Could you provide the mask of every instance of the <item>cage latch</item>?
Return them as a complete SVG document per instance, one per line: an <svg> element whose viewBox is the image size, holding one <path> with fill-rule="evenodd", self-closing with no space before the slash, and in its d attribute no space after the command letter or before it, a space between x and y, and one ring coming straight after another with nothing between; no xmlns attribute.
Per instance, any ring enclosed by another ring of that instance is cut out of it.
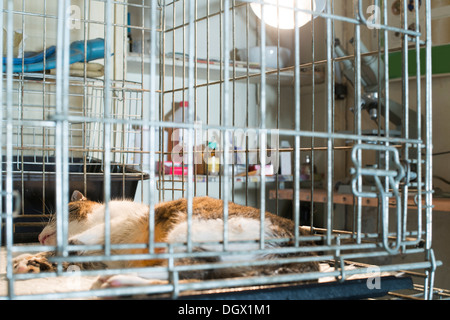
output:
<svg viewBox="0 0 450 320"><path fill-rule="evenodd" d="M355 168L351 168L352 180L352 192L357 197L374 198L378 198L382 214L382 228L383 246L389 252L393 254L397 254L401 244L402 235L401 220L402 205L401 200L400 186L405 177L405 169L401 162L397 148L391 146L387 146L372 144L356 144L352 150L352 161ZM386 159L389 159L385 168L380 168L376 166L367 167L363 167L362 151L374 151L387 153ZM397 234L395 243L390 243L389 224L389 206L396 206L396 214ZM362 184L367 181L373 181L374 186L369 187Z"/></svg>

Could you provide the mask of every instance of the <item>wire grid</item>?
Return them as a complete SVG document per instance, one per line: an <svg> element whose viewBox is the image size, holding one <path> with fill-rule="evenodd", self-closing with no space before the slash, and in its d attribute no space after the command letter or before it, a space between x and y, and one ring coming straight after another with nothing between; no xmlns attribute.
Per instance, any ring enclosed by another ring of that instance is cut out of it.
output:
<svg viewBox="0 0 450 320"><path fill-rule="evenodd" d="M402 6L401 26L394 26L388 19L389 1L375 1L374 5L381 10L381 20L374 24L365 17L365 1L356 1L347 16L335 13L338 2L328 0L323 12L313 12L309 39L300 28L294 28L291 66L270 68L264 54L256 67L249 63L239 64L236 49L243 46L248 57L251 46L260 46L260 54L274 37L278 57L285 34L281 29L271 29L251 14L250 1L84 1L79 21L86 31L91 23L101 27L105 41L105 76L100 85L92 85L85 78L79 81L81 93L71 94L72 77L68 74L69 36L67 22L72 22L67 3L58 2L57 23L57 43L61 72L55 78L54 103L45 103L49 90L44 88L43 104L38 106L23 101L15 102L14 93L24 88L25 75L10 72L11 49L6 56L8 61L2 91L2 109L5 168L2 175L5 210L2 216L6 229L8 298L20 298L13 291L14 281L35 276L11 274L12 253L49 249L41 246L16 246L13 241L14 194L12 184L13 157L21 145L15 143L14 137L37 136L29 145L41 154L50 145L55 159L56 213L61 219L66 216L69 191L68 166L73 152L80 151L85 159L93 157L101 160L104 192L103 201L110 202L114 163L133 165L141 170L141 188L137 192L150 207L151 216L156 202L182 197L188 198L188 216L192 216L193 196L210 195L224 199L224 217L227 217L228 200L254 205L264 213L273 197L276 203L275 213L281 214L282 183L292 182L293 218L297 231L302 221L302 205L314 198L320 188L326 191L323 205L313 202L307 211L310 235L301 237L299 231L285 252L322 252L320 256L298 258L298 262L311 260L336 261L338 267L333 271L228 280L220 280L179 283L177 266L153 268L139 271L167 271L172 275L169 284L138 288L127 288L65 293L60 296L77 297L146 293L170 293L174 298L186 291L216 288L304 281L329 276L345 278L343 264L345 260L391 257L401 254L412 256L413 262L381 265L379 271L424 270L423 298L432 298L434 272L439 263L435 259L431 245L432 186L431 181L431 54L430 1L424 1L414 17L416 29L409 29L407 5ZM414 46L417 67L423 54L420 48L425 47L426 67L416 74L425 74L425 86L416 75L416 97L410 98L410 75L407 67L403 67L401 104L417 111L414 119L405 111L399 116L404 126L392 128L389 119L398 115L395 102L391 102L389 77L379 77L375 97L366 95L364 68L369 57L376 57L378 76L389 73L389 52L401 50L404 66L409 66L408 45ZM366 107L371 101L380 117L369 135L365 129L364 108L353 107L351 132L338 130L338 113L334 84L342 62L354 65L353 86L353 105ZM347 230L336 229L335 183L342 169L334 164L343 153L347 163L342 166L351 171L352 222ZM292 175L265 175L267 157L258 158L261 169L254 178L248 168L252 151L265 155L269 152L289 153L293 160ZM186 144L181 153L182 165L187 167L187 175L164 174L161 163L177 154L166 148L168 130L185 129ZM202 150L194 147L211 141L213 135L218 145L217 152L221 160L221 173L217 176L197 173L201 169L193 161ZM149 253L145 258L178 258L199 256L189 235L187 244L147 244L167 247L168 254ZM336 26L342 24L353 30L354 52L340 56L336 54ZM111 248L133 248L131 244L113 245L107 240L103 247L105 254L94 258L99 260L143 259L134 255L112 255ZM364 201L376 201L375 229L369 232L363 229ZM73 247L64 241L57 245L56 261L78 262L90 260L94 257L66 256ZM311 166L324 174L323 179L314 175L306 182L301 178L302 156L310 156ZM376 50L364 52L363 34L370 26L379 38ZM16 104L42 113L38 120L14 115ZM175 101L189 101L182 123L175 122ZM7 1L2 22L12 31L13 1ZM136 269L82 271L84 275L112 274L136 271ZM290 147L272 146L267 133L292 142ZM324 52L316 52L317 29L324 28ZM98 4L104 15L96 22L86 13ZM226 265L203 264L192 266L183 266L183 270L220 268ZM401 34L402 47L390 47L389 36L393 33ZM303 37L312 42L309 59L303 59ZM261 238L258 253L270 252L270 239ZM128 43L127 37L130 33L138 44L133 53L127 53ZM265 4L262 13L283 8L282 3L275 5ZM141 18L137 23L126 20L127 12L134 12ZM286 85L292 98L288 108L283 108ZM83 101L75 111L71 107L71 95ZM242 155L243 173L235 162L238 155ZM315 247L302 247L304 240L317 242ZM173 246L185 246L185 250L173 255ZM321 212L323 228L317 227L317 212ZM238 132L245 134L241 144L235 143ZM34 90L22 91L22 97L32 97ZM62 222L57 232L66 232L67 222ZM276 92L275 108L268 92ZM351 273L366 273L368 268L362 267ZM60 268L53 276L68 276ZM127 57L125 67L118 62L122 56ZM11 31L7 33L7 45L12 43ZM44 85L48 76L42 76L38 85ZM304 9L295 13L297 24ZM262 262L244 262L246 266L257 265ZM36 126L35 132L25 125L29 123ZM377 165L367 168L367 159ZM128 72L134 74L132 82L128 81ZM276 264L282 261L272 260L263 264ZM17 88L14 84L17 78L22 79ZM303 100L304 94L310 94L310 100ZM426 13L423 22L418 12ZM419 129L410 131L410 123Z"/></svg>

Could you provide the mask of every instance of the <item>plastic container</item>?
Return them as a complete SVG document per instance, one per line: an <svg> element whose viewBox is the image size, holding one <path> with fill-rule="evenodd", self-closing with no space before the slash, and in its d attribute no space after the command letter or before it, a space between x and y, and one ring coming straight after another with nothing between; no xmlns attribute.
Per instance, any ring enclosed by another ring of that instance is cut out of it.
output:
<svg viewBox="0 0 450 320"><path fill-rule="evenodd" d="M55 157L44 157L24 156L22 161L22 157L13 157L13 189L21 195L22 202L19 214L27 217L15 217L13 222L15 226L14 240L20 242L37 241L37 235L41 230L46 221L42 216L45 207L45 214L55 213L56 207L56 188ZM81 191L90 200L100 202L104 201L104 178L102 161L95 159L88 159L85 164L82 158L69 158L69 197L75 189ZM138 181L149 179L148 175L122 164L111 164L111 198L121 198L134 199ZM6 187L4 178L6 168L5 157L2 162L3 180L3 191ZM5 206L5 200L2 205Z"/></svg>
<svg viewBox="0 0 450 320"><path fill-rule="evenodd" d="M273 68L278 68L277 57L279 58L279 67L282 68L287 67L289 64L291 55L291 51L289 49L282 47L278 48L275 46L266 46L265 49L266 67ZM249 54L248 61L252 63L256 63L261 64L261 47L253 47L249 49Z"/></svg>

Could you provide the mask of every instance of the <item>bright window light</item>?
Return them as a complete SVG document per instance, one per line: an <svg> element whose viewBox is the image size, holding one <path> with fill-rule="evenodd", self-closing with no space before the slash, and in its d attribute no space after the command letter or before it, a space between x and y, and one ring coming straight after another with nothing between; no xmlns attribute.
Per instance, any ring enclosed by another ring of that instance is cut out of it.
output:
<svg viewBox="0 0 450 320"><path fill-rule="evenodd" d="M301 9L313 11L319 13L323 11L326 4L326 0L313 0L313 10L311 10L311 0L302 0L298 1L294 0L264 0L265 5L264 10L264 19L265 23L273 27L284 29L295 29L295 24L294 7ZM305 12L299 12L297 26L300 27L311 21L311 15ZM251 8L258 18L261 19L261 2L259 3L251 3ZM279 6L277 11L277 2Z"/></svg>

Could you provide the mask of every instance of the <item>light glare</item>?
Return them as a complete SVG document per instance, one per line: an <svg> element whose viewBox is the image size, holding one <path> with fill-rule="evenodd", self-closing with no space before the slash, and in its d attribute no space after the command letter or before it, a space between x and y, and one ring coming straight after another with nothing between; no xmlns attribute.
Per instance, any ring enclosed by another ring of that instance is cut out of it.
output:
<svg viewBox="0 0 450 320"><path fill-rule="evenodd" d="M265 23L273 27L283 29L295 29L295 24L294 7L300 9L313 11L322 12L325 6L325 0L314 0L314 8L311 10L311 0L305 0L300 1L292 0L264 0L265 5L264 14L264 19ZM298 17L297 26L300 27L311 21L311 15L305 12L298 11ZM257 3L251 3L251 8L258 18L261 19L261 4ZM277 3L279 6L277 9Z"/></svg>

